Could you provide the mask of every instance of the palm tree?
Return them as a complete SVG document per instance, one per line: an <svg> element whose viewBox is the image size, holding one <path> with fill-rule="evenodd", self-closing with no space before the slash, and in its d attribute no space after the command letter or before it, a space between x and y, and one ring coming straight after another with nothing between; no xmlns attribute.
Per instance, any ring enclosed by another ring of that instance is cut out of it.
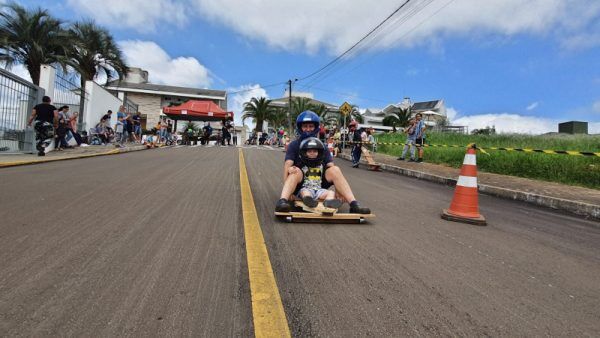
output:
<svg viewBox="0 0 600 338"><path fill-rule="evenodd" d="M313 109L312 110L322 119L320 120L324 120L328 112L327 107L323 104L319 104L317 105L313 105Z"/></svg>
<svg viewBox="0 0 600 338"><path fill-rule="evenodd" d="M264 97L257 98L253 97L250 102L245 102L242 118L242 122L248 118L252 118L255 124L255 131L263 131L263 122L271 120L274 113L274 108L270 106L271 100L269 100Z"/></svg>
<svg viewBox="0 0 600 338"><path fill-rule="evenodd" d="M346 127L350 124L351 121L356 121L359 123L363 123L364 121L363 117L358 108L359 107L355 105L351 105L352 109L348 116L346 116L346 123L344 126L344 116L340 113L338 117L338 125Z"/></svg>
<svg viewBox="0 0 600 338"><path fill-rule="evenodd" d="M339 112L329 110L324 104L320 104L315 106L314 106L313 110L320 118L324 125L332 125L337 124L339 117Z"/></svg>
<svg viewBox="0 0 600 338"><path fill-rule="evenodd" d="M406 127L410 119L411 114L409 109L395 108L392 112L392 114L387 116L383 119L383 126L400 127Z"/></svg>
<svg viewBox="0 0 600 338"><path fill-rule="evenodd" d="M81 22L77 22L70 27L68 32L72 40L72 48L70 52L70 57L74 67L79 73L81 77L81 86L84 87L86 81L97 79L98 76L105 75L108 81L112 78L118 77L120 80L126 75L128 68L123 59L123 53L116 44L111 34L105 29L96 25L93 21L85 21Z"/></svg>
<svg viewBox="0 0 600 338"><path fill-rule="evenodd" d="M62 27L63 22L51 16L48 11L40 8L30 11L15 2L2 6L0 13L0 62L9 67L16 63L25 65L34 84L39 85L41 64L60 64L65 70L68 63L68 49L70 45L68 35Z"/></svg>
<svg viewBox="0 0 600 338"><path fill-rule="evenodd" d="M311 99L310 98L300 97L294 97L292 101L292 113L291 120L294 121L297 119L298 115L307 110L315 110L315 105L311 103Z"/></svg>
<svg viewBox="0 0 600 338"><path fill-rule="evenodd" d="M287 128L287 113L288 113L287 109L283 108L273 108L273 113L271 117L268 121L271 126L276 129L277 129L281 127Z"/></svg>

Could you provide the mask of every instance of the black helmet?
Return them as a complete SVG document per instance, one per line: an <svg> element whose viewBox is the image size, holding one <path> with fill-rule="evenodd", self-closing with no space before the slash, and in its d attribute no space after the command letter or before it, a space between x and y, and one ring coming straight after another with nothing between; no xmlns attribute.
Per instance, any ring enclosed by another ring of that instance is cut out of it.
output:
<svg viewBox="0 0 600 338"><path fill-rule="evenodd" d="M310 137L305 139L301 142L300 147L299 153L303 163L310 167L315 167L323 163L324 155L325 148L322 142L318 138ZM316 158L309 158L307 155L307 150L314 149L318 151L318 154Z"/></svg>

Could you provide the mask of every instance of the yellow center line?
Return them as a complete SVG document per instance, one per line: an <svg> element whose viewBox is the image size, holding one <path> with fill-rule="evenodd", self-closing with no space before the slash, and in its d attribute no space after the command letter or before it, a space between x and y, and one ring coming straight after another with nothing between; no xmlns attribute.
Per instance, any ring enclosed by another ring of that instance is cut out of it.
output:
<svg viewBox="0 0 600 338"><path fill-rule="evenodd" d="M254 327L256 337L291 337L283 306L275 279L260 225L250 187L242 149L239 149L239 162L241 195L247 256Z"/></svg>

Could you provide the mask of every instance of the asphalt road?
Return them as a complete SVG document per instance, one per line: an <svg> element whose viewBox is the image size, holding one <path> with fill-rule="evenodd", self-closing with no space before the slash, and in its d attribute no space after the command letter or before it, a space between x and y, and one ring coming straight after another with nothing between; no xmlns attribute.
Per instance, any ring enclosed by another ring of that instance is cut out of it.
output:
<svg viewBox="0 0 600 338"><path fill-rule="evenodd" d="M230 148L181 147L13 168L0 169L0 336L252 336L253 327L243 222L240 207L238 149ZM293 336L404 336L408 335L497 336L600 336L600 228L597 223L516 202L480 195L480 208L490 224L485 227L443 221L438 214L451 203L452 188L390 174L350 168L346 161L338 161L361 203L372 208L378 217L369 224L320 225L278 223L271 214L281 188L282 151L249 147L244 153L254 201L291 332Z"/></svg>

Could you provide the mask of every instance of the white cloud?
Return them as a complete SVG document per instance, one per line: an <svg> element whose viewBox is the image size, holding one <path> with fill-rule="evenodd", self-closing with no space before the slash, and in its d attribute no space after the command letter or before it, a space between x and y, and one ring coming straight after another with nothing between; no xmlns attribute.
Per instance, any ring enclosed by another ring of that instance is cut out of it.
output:
<svg viewBox="0 0 600 338"><path fill-rule="evenodd" d="M234 119L235 125L242 125L242 115L243 107L244 103L250 101L254 97L268 97L266 90L257 84L248 84L235 88L231 88L227 91L233 93L228 96L228 110L234 112L235 121ZM254 123L251 119L247 119L244 123L252 129L254 127Z"/></svg>
<svg viewBox="0 0 600 338"><path fill-rule="evenodd" d="M540 134L550 132L558 132L558 123L563 121L537 117L525 116L514 114L505 114L489 114L475 115L460 117L452 122L453 125L459 125L468 126L470 132L474 129L478 129L495 126L497 133L504 133Z"/></svg>
<svg viewBox="0 0 600 338"><path fill-rule="evenodd" d="M599 114L600 114L600 101L597 101L593 103L592 108L593 112Z"/></svg>
<svg viewBox="0 0 600 338"><path fill-rule="evenodd" d="M67 0L68 5L81 13L95 18L98 22L111 28L132 28L140 32L152 32L174 25L178 27L189 26L201 17L226 26L249 39L263 42L270 46L284 50L314 52L323 48L334 54L344 51L378 24L398 7L399 3L395 0L379 0L376 7L369 1L321 0L307 0L303 1L283 0L244 1L238 0L128 0ZM564 48L593 47L600 44L600 32L596 24L600 11L600 3L595 0L485 0L471 0L433 2L419 10L423 2L410 2L372 37L378 45L370 50L390 47L422 45L434 52L442 52L439 42L447 35L485 38L490 34L509 36L520 34L534 34L542 36L552 35Z"/></svg>
<svg viewBox="0 0 600 338"><path fill-rule="evenodd" d="M551 119L538 117L504 113L505 114L485 114L460 117L456 120L452 120L452 125L463 126L468 126L469 131L494 126L498 133L541 134L551 132L558 132L558 124L567 121L567 119ZM600 122L588 122L588 134L600 134Z"/></svg>
<svg viewBox="0 0 600 338"><path fill-rule="evenodd" d="M131 28L139 32L152 32L156 31L158 27L172 26L183 27L188 21L187 11L188 3L172 0L129 0L125 1L119 0L67 0L68 5L75 10L85 15L92 17L99 23L106 26L111 29L120 28Z"/></svg>
<svg viewBox="0 0 600 338"><path fill-rule="evenodd" d="M526 107L526 110L530 111L533 110L539 106L539 102L534 102L532 103Z"/></svg>
<svg viewBox="0 0 600 338"><path fill-rule="evenodd" d="M458 111L456 109L449 107L446 110L446 115L449 121L452 123L457 115L458 115Z"/></svg>
<svg viewBox="0 0 600 338"><path fill-rule="evenodd" d="M561 41L561 44L564 48L573 50L586 49L592 48L600 45L600 35L592 33L584 33L572 36L571 36Z"/></svg>
<svg viewBox="0 0 600 338"><path fill-rule="evenodd" d="M406 16L419 7L420 2L412 2L391 19L376 39L379 43L378 47L412 46L416 44L435 45L440 38L450 35L483 37L487 34L498 34L502 36L521 34L553 35L560 41L578 40L579 35L596 40L600 34L592 25L600 13L600 4L594 0L533 0L525 2L521 0L465 0L452 2L446 7L447 1L434 2L412 17ZM394 0L380 0L375 7L369 1L355 1L351 3L343 0L307 0L300 2L289 0L242 1L236 0L189 0L195 3L201 14L211 20L228 26L242 35L255 40L263 41L270 46L286 50L304 50L311 52L324 48L335 54L345 50L390 14L399 4Z"/></svg>
<svg viewBox="0 0 600 338"><path fill-rule="evenodd" d="M460 114L456 109L449 107L446 112L451 125L461 126L468 126L470 131L483 128L495 126L497 133L513 133L536 134L541 134L549 132L557 132L559 123L575 120L588 122L588 134L600 134L600 122L598 117L600 112L600 101L595 101L591 105L574 109L563 113L561 119L554 119L542 117L520 115L511 113L493 114L482 114L466 116L460 116ZM537 102L533 102L528 108L535 105L537 108Z"/></svg>
<svg viewBox="0 0 600 338"><path fill-rule="evenodd" d="M5 69L14 74L26 80L31 82L32 81L29 72L24 65L20 64L14 64L10 69L6 68Z"/></svg>
<svg viewBox="0 0 600 338"><path fill-rule="evenodd" d="M139 67L149 72L149 80L151 83L164 84L176 86L196 87L205 88L210 86L212 82L208 69L201 64L198 60L192 57L179 57L173 58L166 53L160 46L151 41L128 40L119 42L124 54L127 63L132 67Z"/></svg>

